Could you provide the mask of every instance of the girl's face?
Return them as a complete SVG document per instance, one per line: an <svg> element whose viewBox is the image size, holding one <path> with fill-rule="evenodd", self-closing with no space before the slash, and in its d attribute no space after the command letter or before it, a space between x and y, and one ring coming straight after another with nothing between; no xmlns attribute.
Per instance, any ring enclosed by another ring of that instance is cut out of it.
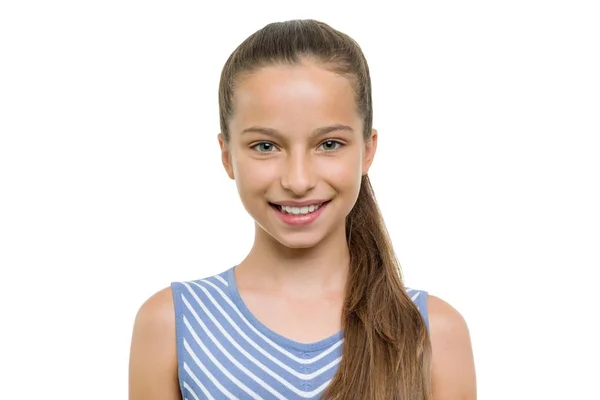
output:
<svg viewBox="0 0 600 400"><path fill-rule="evenodd" d="M357 200L362 176L367 173L376 150L377 136L374 130L369 140L364 141L362 117L358 112L353 89L348 79L313 64L294 66L275 66L265 67L239 80L234 95L234 114L230 122L230 138L227 144L219 134L223 163L230 178L235 179L243 205L259 226L281 244L291 248L305 248L314 246L334 232L344 231L345 219Z"/></svg>

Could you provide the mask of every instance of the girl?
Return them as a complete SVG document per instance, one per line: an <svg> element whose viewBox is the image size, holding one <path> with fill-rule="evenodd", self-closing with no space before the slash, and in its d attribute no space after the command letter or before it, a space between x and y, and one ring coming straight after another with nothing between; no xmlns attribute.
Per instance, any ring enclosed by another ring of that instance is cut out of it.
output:
<svg viewBox="0 0 600 400"><path fill-rule="evenodd" d="M148 299L141 307L135 321L130 358L130 400L206 399L346 399L370 400L475 399L475 371L468 329L461 315L446 302L423 291L407 289L402 283L400 271L367 175L377 150L378 132L372 128L372 104L369 68L360 47L348 36L323 23L311 19L269 24L249 37L234 51L223 68L219 91L221 133L218 137L224 170L236 183L243 205L255 221L255 239L250 253L238 264L217 275L192 282L176 282Z"/></svg>

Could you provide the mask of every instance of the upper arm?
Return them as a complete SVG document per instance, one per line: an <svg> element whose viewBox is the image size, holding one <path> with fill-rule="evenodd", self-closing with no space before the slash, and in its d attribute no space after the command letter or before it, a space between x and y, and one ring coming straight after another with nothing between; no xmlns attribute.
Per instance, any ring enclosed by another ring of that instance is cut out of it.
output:
<svg viewBox="0 0 600 400"><path fill-rule="evenodd" d="M178 382L177 365L176 335L175 330L175 314L171 289L166 288L152 296L141 306L135 319L131 344L129 366L129 400L180 400L181 396Z"/></svg>
<svg viewBox="0 0 600 400"><path fill-rule="evenodd" d="M469 331L466 323L461 314L446 302L435 296L428 296L428 307L432 353L432 374L433 398L437 400L476 400L476 381L474 359Z"/></svg>

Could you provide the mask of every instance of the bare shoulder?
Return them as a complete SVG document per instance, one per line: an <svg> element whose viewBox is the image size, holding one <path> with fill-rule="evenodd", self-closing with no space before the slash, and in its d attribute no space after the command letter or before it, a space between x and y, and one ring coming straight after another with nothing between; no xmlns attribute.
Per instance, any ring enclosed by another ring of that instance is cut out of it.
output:
<svg viewBox="0 0 600 400"><path fill-rule="evenodd" d="M177 374L177 358L174 303L171 288L167 287L156 293L146 300L141 306L135 318L130 352L129 373L129 400L152 400L156 399L173 400L181 400Z"/></svg>
<svg viewBox="0 0 600 400"><path fill-rule="evenodd" d="M470 335L467 323L459 311L445 301L438 297L429 295L427 303L432 347L432 372L434 400L473 400L477 399L476 388L476 380L474 360Z"/></svg>

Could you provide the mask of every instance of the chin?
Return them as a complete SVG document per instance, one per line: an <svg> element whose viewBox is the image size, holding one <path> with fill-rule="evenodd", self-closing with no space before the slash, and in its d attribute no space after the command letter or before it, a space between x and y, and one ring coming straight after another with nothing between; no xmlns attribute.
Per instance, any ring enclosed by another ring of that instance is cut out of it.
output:
<svg viewBox="0 0 600 400"><path fill-rule="evenodd" d="M308 249L314 247L320 243L324 239L319 235L314 234L316 233L309 233L307 232L302 234L280 235L271 235L273 239L283 246L287 248L294 249Z"/></svg>
<svg viewBox="0 0 600 400"><path fill-rule="evenodd" d="M287 248L292 249L309 249L314 247L320 242L318 241L278 241L279 243Z"/></svg>

